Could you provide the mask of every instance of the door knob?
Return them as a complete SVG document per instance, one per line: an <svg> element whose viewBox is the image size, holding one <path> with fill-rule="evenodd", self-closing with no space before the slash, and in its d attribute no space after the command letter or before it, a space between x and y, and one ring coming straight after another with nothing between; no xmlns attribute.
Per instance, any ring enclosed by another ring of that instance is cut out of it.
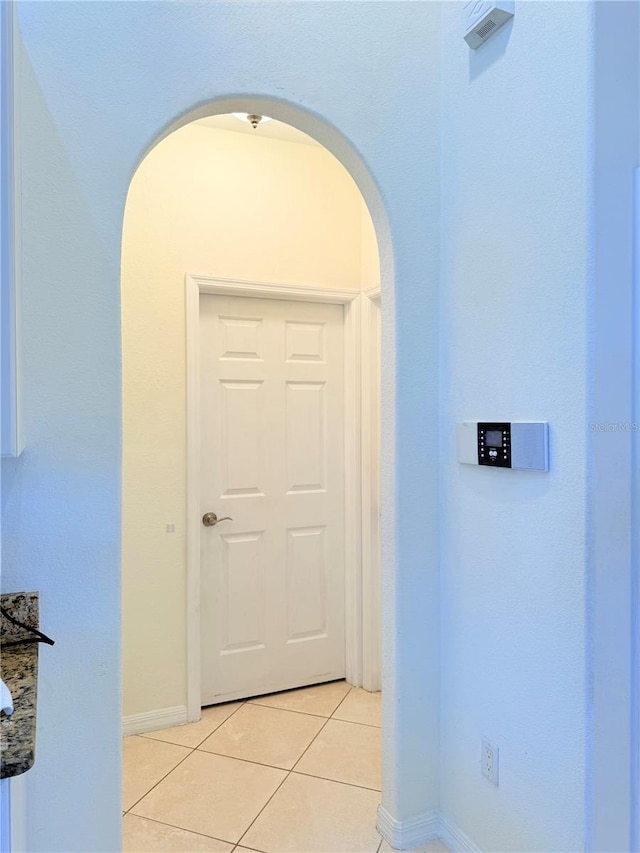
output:
<svg viewBox="0 0 640 853"><path fill-rule="evenodd" d="M207 512L202 516L202 521L203 525L207 527L211 527L215 526L218 522L229 520L234 520L230 517L224 517L219 519L215 512Z"/></svg>

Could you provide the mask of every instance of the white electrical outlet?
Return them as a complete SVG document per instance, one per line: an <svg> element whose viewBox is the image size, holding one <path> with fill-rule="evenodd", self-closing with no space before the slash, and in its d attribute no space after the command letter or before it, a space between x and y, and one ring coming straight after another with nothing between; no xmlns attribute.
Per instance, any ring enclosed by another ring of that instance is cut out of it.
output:
<svg viewBox="0 0 640 853"><path fill-rule="evenodd" d="M171 522L167 523L166 523L165 527L166 533L174 533L175 531L175 523Z"/></svg>
<svg viewBox="0 0 640 853"><path fill-rule="evenodd" d="M484 738L481 741L481 774L490 780L496 786L498 786L498 777L499 751L497 747Z"/></svg>

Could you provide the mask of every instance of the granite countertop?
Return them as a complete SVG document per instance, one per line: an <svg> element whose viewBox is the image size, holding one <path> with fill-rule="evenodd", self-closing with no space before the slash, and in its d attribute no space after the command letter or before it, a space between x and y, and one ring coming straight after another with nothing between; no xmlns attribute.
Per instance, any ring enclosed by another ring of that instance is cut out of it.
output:
<svg viewBox="0 0 640 853"><path fill-rule="evenodd" d="M33 766L35 758L38 650L38 643L1 647L0 675L12 694L15 712L10 716L0 713L0 778L7 778L22 774ZM15 593L0 595L0 605L14 617L30 627L39 628L39 608L38 593ZM0 614L0 643L29 636L28 632L14 625Z"/></svg>

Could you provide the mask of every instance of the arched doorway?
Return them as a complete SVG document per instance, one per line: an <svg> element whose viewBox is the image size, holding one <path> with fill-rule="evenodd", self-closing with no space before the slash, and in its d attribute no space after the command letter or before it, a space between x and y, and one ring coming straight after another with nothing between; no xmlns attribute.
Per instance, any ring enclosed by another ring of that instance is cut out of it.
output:
<svg viewBox="0 0 640 853"><path fill-rule="evenodd" d="M274 261L274 245L277 241L275 231L263 245L262 252L278 270L274 280L272 272L247 272L251 264L241 267L242 272L230 274L220 251L213 256L195 252L196 261L186 260L189 240L183 241L176 253L180 256L162 260L163 252L170 243L179 243L178 232L182 226L192 237L200 222L211 223L214 213L211 207L204 213L193 196L194 191L206 196L215 192L215 206L222 211L226 221L234 219L231 196L223 193L223 176L219 173L209 176L211 183L188 182L198 172L181 173L176 160L171 160L178 149L172 150L164 165L171 173L171 179L179 185L178 195L189 185L189 198L167 200L149 193L151 188L158 189L157 173L147 174L144 189L138 192L141 180L149 170L160 149L169 148L194 125L190 123L165 138L148 155L139 168L130 190L125 221L125 238L123 248L123 377L124 399L123 554L124 617L125 704L127 700L127 679L143 692L148 683L162 671L161 681L168 681L172 664L172 648L181 656L180 639L185 643L187 666L181 673L183 682L178 685L178 692L186 693L187 702L174 699L164 700L164 707L137 710L124 717L130 732L143 732L198 719L200 706L212 700L203 698L198 660L202 636L200 558L203 541L199 487L202 464L200 456L198 408L194 401L200 392L194 392L193 352L198 349L197 341L199 325L198 300L203 294L232 296L238 299L269 299L295 302L332 304L344 311L345 347L350 352L342 369L345 380L344 399L349 410L347 419L343 425L346 451L336 467L343 468L345 476L341 486L345 493L345 503L349 505L344 520L345 537L342 544L348 569L345 573L343 592L346 602L346 659L341 670L330 670L328 678L314 679L320 681L345 675L351 683L362 684L364 669L368 670L368 687L379 674L380 664L370 660L375 655L363 648L363 634L370 646L380 640L376 634L379 615L372 610L379 602L379 582L372 574L374 555L377 549L370 541L363 548L362 537L362 518L367 515L368 537L372 535L373 520L378 517L377 502L369 493L363 504L362 497L371 485L371 479L377 480L378 472L373 470L373 462L377 462L377 425L378 403L376 370L371 368L377 345L375 341L376 303L380 290L377 268L374 281L365 279L375 265L369 257L367 274L360 270L356 278L360 287L322 287L332 275L331 268L318 273L316 282L309 268L300 277L302 284L296 284L295 274L291 272L291 241L285 262L284 255ZM172 634L164 652L156 653L152 665L140 665L149 647L144 646L157 630L158 611L163 608L162 635L155 634L159 641L168 634ZM363 198L356 192L364 209L358 213L366 227L360 229L360 245L356 247L362 261L366 244L375 245L375 239ZM173 572L173 592L165 590L159 605L157 595L162 576L160 551L165 551ZM211 143L211 135L205 140L206 128L217 119L208 119L206 123L196 122L200 137L195 146L193 140L189 168L193 168L198 157L197 148ZM175 505L168 511L170 491L181 500L180 482L186 483L187 508L185 525ZM246 224L239 242L251 246L253 254L260 254L260 235ZM251 205L251 181L239 194L242 199L239 223L242 219L242 205ZM217 701L241 698L252 695L250 689L238 692L223 693ZM343 205L338 201L334 208L333 218L351 204L344 188ZM333 221L333 244L331 235L325 235L325 249L332 244L334 254L339 254L335 242L337 232ZM363 390L361 369L364 365L368 381L376 383L376 389ZM175 218L176 210L181 203L195 215ZM182 283L185 273L188 277L186 301L187 326L184 325L185 307ZM202 269L221 270L225 275L192 275ZM364 409L369 417L364 445L361 438ZM153 210L159 217L161 225L150 226L148 213ZM275 192L281 192L288 179L281 173ZM274 683L269 691L297 686L296 684ZM175 460L183 459L187 447L187 465L171 464L172 454ZM321 526L305 522L305 532L319 530ZM164 432L163 444L153 446L155 437ZM178 436L180 419L187 425L183 436ZM216 240L216 227L209 227L209 240ZM184 615L179 625L174 622L176 610ZM240 490L232 488L236 509ZM341 228L348 231L354 224L344 220ZM228 234L221 238L221 226L218 222L217 236L223 243ZM145 590L145 606L142 611L138 604ZM177 533L182 534L177 550L174 545ZM369 334L363 335L362 314ZM336 269L342 261L348 265L347 254L337 262ZM146 243L146 249L140 258L139 246ZM128 659L136 660L136 668L128 666ZM134 257L131 243L137 241L137 250ZM186 340L187 363L182 362ZM247 531L232 534L235 541ZM318 159L314 167L321 171L322 163ZM367 457L365 465L360 458L363 450ZM294 223L288 222L284 229L294 229ZM299 685L315 682L301 678ZM323 174L323 180L332 181L329 173ZM270 210L272 218L276 217L273 203ZM159 660L165 661L162 670L158 669ZM151 505L157 506L157 512L149 511ZM363 554L368 563L365 568L362 564ZM325 208L329 196L325 196L322 203ZM313 321L304 328L308 330L315 325ZM268 692L261 687L253 693ZM162 537L160 533L171 534L172 538ZM261 186L261 192L268 193L267 187ZM313 226L317 229L324 227L316 222ZM206 243L204 232L198 235ZM185 396L188 402L186 412L184 406ZM159 520L165 530L158 529ZM336 185L334 193L342 192ZM151 394L145 393L145 387L151 390ZM235 306L234 317L240 309ZM221 115L217 121L226 121ZM154 346L146 346L152 340ZM182 549L182 562L179 554Z"/></svg>

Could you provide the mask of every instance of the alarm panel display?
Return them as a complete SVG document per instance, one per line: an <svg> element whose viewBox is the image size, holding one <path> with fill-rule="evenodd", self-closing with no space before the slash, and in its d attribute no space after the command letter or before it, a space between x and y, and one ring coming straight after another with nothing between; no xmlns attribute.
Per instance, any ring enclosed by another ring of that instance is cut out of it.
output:
<svg viewBox="0 0 640 853"><path fill-rule="evenodd" d="M487 421L457 423L457 449L458 461L463 463L488 467L535 471L548 471L548 424L544 422L520 422Z"/></svg>

